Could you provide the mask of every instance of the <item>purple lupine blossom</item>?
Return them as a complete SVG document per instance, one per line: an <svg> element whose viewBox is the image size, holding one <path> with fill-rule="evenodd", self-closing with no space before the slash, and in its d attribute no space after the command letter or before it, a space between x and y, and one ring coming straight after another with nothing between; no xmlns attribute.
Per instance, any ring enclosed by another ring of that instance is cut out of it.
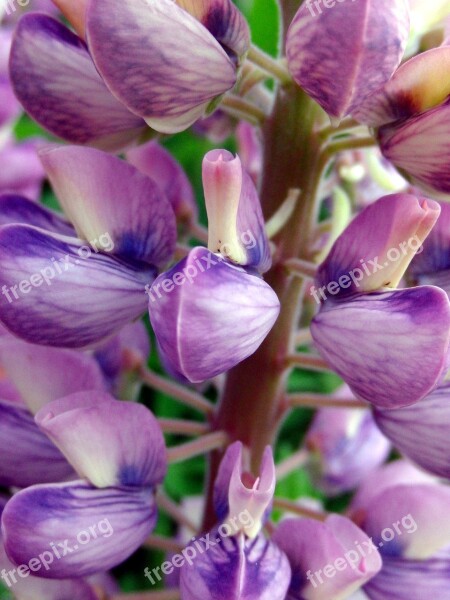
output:
<svg viewBox="0 0 450 600"><path fill-rule="evenodd" d="M450 599L449 451L450 233L448 154L450 5L444 0L322 0L245 2L241 0L33 0L25 7L10 0L0 8L0 509L0 584L19 600L135 600L397 600ZM120 591L108 571L126 561L114 574L127 591ZM50 134L74 146L41 141ZM164 552L165 562L157 564L152 548Z"/></svg>

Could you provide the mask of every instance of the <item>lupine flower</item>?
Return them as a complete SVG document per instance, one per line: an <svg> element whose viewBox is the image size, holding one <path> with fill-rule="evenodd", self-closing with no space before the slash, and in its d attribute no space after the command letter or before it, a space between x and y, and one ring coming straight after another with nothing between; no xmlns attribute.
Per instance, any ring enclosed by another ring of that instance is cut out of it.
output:
<svg viewBox="0 0 450 600"><path fill-rule="evenodd" d="M73 551L54 561L40 576L52 579L82 577L106 570L120 563L140 546L155 526L157 514L154 498L155 486L162 482L166 469L166 456L163 436L155 418L143 405L116 401L107 394L99 392L80 392L49 403L36 414L36 422L62 452L81 478L69 483L32 486L14 495L5 508L2 517L2 528L7 556L16 564L23 564L49 550L50 543L65 540ZM102 527L95 539L81 541L79 534L102 522L109 527Z"/></svg>
<svg viewBox="0 0 450 600"><path fill-rule="evenodd" d="M355 517L362 528L371 538L383 558L383 565L380 573L363 588L365 592L371 600L384 600L388 597L394 600L419 600L431 592L437 597L445 600L449 599L450 537L450 530L446 516L450 499L450 490L447 485L440 484L401 461L397 461L379 469L368 477L358 492L352 504L352 509Z"/></svg>
<svg viewBox="0 0 450 600"><path fill-rule="evenodd" d="M329 495L336 495L356 488L365 477L369 473L384 462L390 452L390 444L388 440L379 430L370 411L339 407L322 409L317 412L305 438L305 442L312 455L312 461L311 470L317 485Z"/></svg>
<svg viewBox="0 0 450 600"><path fill-rule="evenodd" d="M225 151L213 151L205 156L203 167L203 179L209 222L209 249L198 247L191 250L186 258L156 279L149 291L149 312L163 361L167 369L181 378L194 382L203 381L227 370L253 353L265 338L278 316L279 302L274 292L258 275L267 270L271 263L270 250L258 197L250 178L244 171L238 158Z"/></svg>
<svg viewBox="0 0 450 600"><path fill-rule="evenodd" d="M334 244L326 260L320 265L316 279L317 290L313 290L318 300L322 289L320 310L313 320L311 331L318 350L350 387L356 396L382 408L392 408L414 404L434 389L445 373L449 342L450 308L448 299L441 289L431 286L395 290L412 259L438 218L440 206L432 200L419 199L406 193L384 197L368 207L356 217Z"/></svg>
<svg viewBox="0 0 450 600"><path fill-rule="evenodd" d="M1 466L0 481L1 485L23 487L37 483L44 483L64 481L75 476L71 466L45 433L40 430L34 421L33 415L49 402L76 392L88 390L104 390L105 381L95 360L90 356L71 350L48 348L28 344L9 335L2 335L0 339L0 365L5 375L0 396L0 437L1 449L0 454ZM6 387L5 383L9 383L9 391Z"/></svg>
<svg viewBox="0 0 450 600"><path fill-rule="evenodd" d="M157 131L172 132L184 130L216 105L219 97L236 83L237 71L249 45L249 34L246 22L230 0L212 0L197 8L189 2L174 3L169 0L157 0L139 5L130 1L101 0L86 7L85 2L71 7L65 2L58 3L80 34L86 34L87 43L54 19L43 15L25 15L18 24L11 56L11 77L16 95L30 115L51 132L71 142L93 145L106 150L117 150L142 137L147 123ZM135 56L134 70L129 69L128 56ZM200 61L198 51L199 43L202 49ZM171 44L164 42L170 38Z"/></svg>
<svg viewBox="0 0 450 600"><path fill-rule="evenodd" d="M378 128L377 136L382 153L413 182L426 189L449 193L450 184L446 166L448 161L449 151L447 143L449 116L448 87L446 83L446 76L450 63L450 47L442 46L423 53L410 59L399 68L389 82L368 100L355 115L358 120Z"/></svg>
<svg viewBox="0 0 450 600"><path fill-rule="evenodd" d="M98 70L111 91L133 112L143 118L154 129L167 133L173 133L187 128L210 109L221 95L233 87L237 79L237 71L249 47L249 33L246 21L231 0L210 0L200 3L182 0L175 3L170 0L154 0L149 3L137 3L132 0L102 0L90 3L87 13L87 37L89 49ZM129 61L130 55L134 57L132 70Z"/></svg>
<svg viewBox="0 0 450 600"><path fill-rule="evenodd" d="M289 70L297 83L322 106L332 119L339 120L352 113L373 93L388 81L400 63L408 39L409 27L409 9L407 0L358 0L358 3L350 2L337 3L330 10L310 1L303 2L291 23L287 36L286 48Z"/></svg>
<svg viewBox="0 0 450 600"><path fill-rule="evenodd" d="M377 552L368 557L358 555L352 567L345 572L336 572L334 577L324 582L314 581L315 572L338 559L354 548L355 540L361 544L369 543L368 537L348 519L337 515L331 516L323 523L309 519L287 519L278 526L270 540L265 539L262 529L270 514L272 499L275 487L275 473L271 448L266 448L263 458L259 477L255 478L247 470L242 444L238 441L229 447L222 461L214 489L214 504L220 525L209 534L213 541L221 540L207 554L195 556L191 564L185 564L181 571L181 587L182 597L191 600L201 597L207 600L217 600L231 597L288 599L307 598L311 600L338 600L347 598L378 572L381 566L381 560ZM227 536L222 534L227 529Z"/></svg>
<svg viewBox="0 0 450 600"><path fill-rule="evenodd" d="M75 228L57 216L42 208L29 206L23 199L10 208L9 224L0 230L0 253L2 298L0 319L13 333L32 343L71 347L83 347L105 340L142 314L146 308L145 286L152 282L159 268L170 259L175 246L176 232L175 218L170 204L154 182L123 161L94 149L71 147L50 149L40 155L60 202Z"/></svg>

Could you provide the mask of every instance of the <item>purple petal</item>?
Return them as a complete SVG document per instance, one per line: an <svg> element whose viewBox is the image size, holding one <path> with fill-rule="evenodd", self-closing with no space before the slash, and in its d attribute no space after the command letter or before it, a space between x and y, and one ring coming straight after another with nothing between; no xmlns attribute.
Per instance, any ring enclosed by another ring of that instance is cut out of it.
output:
<svg viewBox="0 0 450 600"><path fill-rule="evenodd" d="M448 558L435 558L423 561L391 557L383 558L383 567L380 573L367 584L364 589L370 600L418 600L424 600L424 598L437 598L441 600L450 600L450 562Z"/></svg>
<svg viewBox="0 0 450 600"><path fill-rule="evenodd" d="M415 256L410 266L409 272L421 281L423 276L430 275L450 269L450 205L446 202L440 203L441 208L441 212L436 224L425 241L423 246L423 250ZM449 286L446 290L450 290Z"/></svg>
<svg viewBox="0 0 450 600"><path fill-rule="evenodd" d="M0 401L0 485L7 487L26 487L38 483L48 483L62 481L75 476L73 469L49 438L39 430L30 412L21 406Z"/></svg>
<svg viewBox="0 0 450 600"><path fill-rule="evenodd" d="M350 514L354 520L360 520L362 514L365 518L368 506L378 497L379 499L383 498L383 493L393 486L406 484L411 485L417 484L422 485L426 484L431 485L435 485L435 478L417 468L412 464L405 460L395 460L375 470L367 476L358 489L352 501Z"/></svg>
<svg viewBox="0 0 450 600"><path fill-rule="evenodd" d="M294 600L306 598L310 600L320 600L331 598L338 600L346 598L374 576L383 565L378 551L364 552L364 548L369 539L366 534L348 519L337 514L329 516L324 523L309 519L286 519L278 526L272 539L288 557L292 570L292 578L288 598ZM363 554L354 548L357 543L363 550Z"/></svg>
<svg viewBox="0 0 450 600"><path fill-rule="evenodd" d="M242 14L237 8L231 0L178 0L177 4L192 15L206 27L227 53L235 62L239 62L250 46L250 34L248 25L246 20Z"/></svg>
<svg viewBox="0 0 450 600"><path fill-rule="evenodd" d="M450 159L450 100L445 103L426 112L396 124L383 126L378 132L378 139L382 153L389 160L406 176L424 189L450 193L450 175L447 167Z"/></svg>
<svg viewBox="0 0 450 600"><path fill-rule="evenodd" d="M54 3L59 9L70 23L81 38L84 39L85 35L85 23L88 0L53 0Z"/></svg>
<svg viewBox="0 0 450 600"><path fill-rule="evenodd" d="M94 356L100 367L106 379L113 388L117 384L117 380L121 375L137 369L147 363L147 359L150 353L150 344L149 335L143 321L139 321L125 326L116 336L97 349Z"/></svg>
<svg viewBox="0 0 450 600"><path fill-rule="evenodd" d="M114 400L109 394L98 392L81 392L47 404L36 414L36 422L62 452L81 477L87 479L97 488L117 486L153 486L162 482L166 471L166 453L163 435L157 421L149 410L142 405Z"/></svg>
<svg viewBox="0 0 450 600"><path fill-rule="evenodd" d="M401 119L405 119L434 107L445 101L449 93L447 78L447 74L450 68L450 47L442 46L421 53L401 65L392 78L381 91L371 96L353 116L359 121L377 127Z"/></svg>
<svg viewBox="0 0 450 600"><path fill-rule="evenodd" d="M271 253L260 202L257 192L250 177L243 169L239 157L235 157L229 152L225 150L214 150L207 153L203 161L203 182L209 227L209 235L208 246L211 251L220 253L235 264L256 268L262 274L271 267Z"/></svg>
<svg viewBox="0 0 450 600"><path fill-rule="evenodd" d="M374 414L377 424L383 432L402 453L421 467L434 474L446 478L450 478L450 384L439 388L411 407L393 410L376 410ZM422 440L419 445L416 440Z"/></svg>
<svg viewBox="0 0 450 600"><path fill-rule="evenodd" d="M312 335L319 352L350 387L355 395L381 408L397 408L414 404L423 398L435 388L446 368L450 326L450 306L446 294L438 288L426 286L382 294L374 293L349 298L347 302L326 302L311 324Z"/></svg>
<svg viewBox="0 0 450 600"><path fill-rule="evenodd" d="M0 160L2 164L2 168L0 172L0 193L15 193L20 195L24 195L36 201L40 197L45 175L42 165L37 154L37 149L39 142L31 139L22 143L7 143L0 150Z"/></svg>
<svg viewBox="0 0 450 600"><path fill-rule="evenodd" d="M389 80L400 62L408 40L409 30L409 14L408 3L404 0L359 0L355 2L341 2L323 7L311 1L303 3L290 26L287 37L287 53L289 69L297 83L324 108L331 117L341 119L359 107L363 101Z"/></svg>
<svg viewBox="0 0 450 600"><path fill-rule="evenodd" d="M313 476L318 486L330 495L337 495L356 488L366 475L385 461L390 452L390 443L379 430L375 423L371 412L357 409L333 408L327 408L318 411L304 441L313 453L314 460L313 467Z"/></svg>
<svg viewBox="0 0 450 600"><path fill-rule="evenodd" d="M53 147L41 152L41 158L55 192L64 210L74 225L81 239L87 240L99 249L129 260L144 261L154 265L162 265L166 263L174 251L176 240L176 222L171 206L154 181L138 172L136 168L113 156L91 148L69 147Z"/></svg>
<svg viewBox="0 0 450 600"><path fill-rule="evenodd" d="M243 542L243 539L216 537L217 530L211 536L212 541L220 541L203 554L196 553L193 564L184 564L181 569L181 583L180 587L183 600L228 600L236 598L244 600L284 600L290 578L290 569L288 561L284 553L273 543L264 539L260 534L255 540Z"/></svg>
<svg viewBox="0 0 450 600"><path fill-rule="evenodd" d="M140 546L153 529L156 521L156 511L151 488L113 488L98 490L81 481L65 484L32 486L15 495L8 503L2 515L2 527L6 552L15 564L28 564L31 559L39 557L42 565L38 576L52 579L82 577L106 570L122 562Z"/></svg>
<svg viewBox="0 0 450 600"><path fill-rule="evenodd" d="M241 530L248 537L253 539L258 535L271 511L276 480L275 473L275 467L271 447L266 448L263 456L259 476L255 477L243 466L242 443L235 441L227 450L222 460L214 487L214 498L215 508L220 520L224 520L229 516L242 515L245 511L252 516L252 523L244 525Z"/></svg>
<svg viewBox="0 0 450 600"><path fill-rule="evenodd" d="M0 108L0 127L12 122L21 112L21 107L13 92L8 74L8 63L12 37L12 33L9 29L3 28L0 31L0 95L1 99ZM1 17L1 7L0 9L0 19Z"/></svg>
<svg viewBox="0 0 450 600"><path fill-rule="evenodd" d="M14 384L19 391L30 411L36 412L47 403L76 392L90 390L102 390L106 387L101 371L93 357L73 350L49 348L31 344L15 339L4 339L0 338L0 362L8 377Z"/></svg>
<svg viewBox="0 0 450 600"><path fill-rule="evenodd" d="M272 289L258 277L247 273L242 269L229 264L221 257L199 247L192 250L188 256L169 271L158 277L149 291L149 307L150 319L165 361L173 371L193 382L204 381L231 368L255 352L269 332L278 317L279 301Z"/></svg>
<svg viewBox="0 0 450 600"><path fill-rule="evenodd" d="M111 95L95 68L84 43L63 25L50 17L33 13L22 17L16 30L11 53L10 71L15 93L29 114L40 124L54 134L70 142L81 144L91 144L106 150L117 150L127 145L145 131L145 122L131 113Z"/></svg>
<svg viewBox="0 0 450 600"><path fill-rule="evenodd" d="M9 225L0 228L0 284L3 296L0 302L0 319L6 327L16 335L29 342L38 344L79 348L101 341L118 332L124 325L140 316L145 310L146 305L145 284L153 280L153 269L137 270L132 266L100 253L96 254L79 240L46 233L33 227Z"/></svg>
<svg viewBox="0 0 450 600"><path fill-rule="evenodd" d="M179 222L184 223L197 218L198 210L196 201L190 181L180 165L165 148L155 141L151 141L146 144L130 149L126 154L127 160L139 170L156 182L169 201Z"/></svg>
<svg viewBox="0 0 450 600"><path fill-rule="evenodd" d="M438 551L450 545L450 522L447 517L450 498L450 488L445 485L413 484L393 485L376 496L365 508L365 517L361 522L361 526L367 534L371 537L383 556L400 556L412 559L425 559L430 558Z"/></svg>
<svg viewBox="0 0 450 600"><path fill-rule="evenodd" d="M55 233L68 236L75 236L75 231L71 225L60 215L38 204L20 196L10 194L0 195L0 226L11 224L21 224L30 225Z"/></svg>
<svg viewBox="0 0 450 600"><path fill-rule="evenodd" d="M207 29L187 12L170 0L154 0L150 3L137 3L133 0L104 0L90 3L87 16L87 31L89 48L98 69L110 89L131 111L144 118L151 127L166 134L184 130L202 116L211 101L233 87L236 81L236 69L232 61Z"/></svg>
<svg viewBox="0 0 450 600"><path fill-rule="evenodd" d="M327 291L338 299L357 291L363 292L373 291L386 287L396 287L413 258L439 217L441 207L435 201L406 194L386 195L360 212L335 242L326 259L319 267L316 279L318 287L327 286Z"/></svg>

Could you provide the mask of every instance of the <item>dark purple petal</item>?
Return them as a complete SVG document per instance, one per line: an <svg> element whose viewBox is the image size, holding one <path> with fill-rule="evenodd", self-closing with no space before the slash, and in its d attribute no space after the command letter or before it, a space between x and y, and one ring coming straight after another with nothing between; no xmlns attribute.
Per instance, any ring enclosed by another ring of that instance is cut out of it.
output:
<svg viewBox="0 0 450 600"><path fill-rule="evenodd" d="M88 241L93 246L127 260L144 261L153 265L162 266L167 262L173 253L176 242L176 222L171 206L154 181L140 173L137 169L116 157L92 148L64 147L49 147L41 152L41 158L55 192L65 212L75 227L80 238Z"/></svg>
<svg viewBox="0 0 450 600"><path fill-rule="evenodd" d="M140 316L145 310L147 302L144 286L152 281L154 271L150 269L139 269L101 253L97 253L78 239L49 234L35 228L19 225L8 225L0 229L0 285L3 296L0 300L0 319L9 330L26 341L38 344L79 348L99 342L118 332L123 326Z"/></svg>
<svg viewBox="0 0 450 600"><path fill-rule="evenodd" d="M0 197L0 226L11 224L21 224L30 225L55 233L68 236L76 236L75 231L68 221L58 214L50 210L43 206L17 195L5 194Z"/></svg>
<svg viewBox="0 0 450 600"><path fill-rule="evenodd" d="M250 34L248 25L246 20L242 14L231 0L177 0L177 4L188 12L204 25L210 32L234 61L238 63L250 47Z"/></svg>
<svg viewBox="0 0 450 600"><path fill-rule="evenodd" d="M187 176L180 165L165 148L155 141L151 141L146 144L131 149L125 154L128 161L143 173L155 181L169 201L179 222L189 222L197 217L198 209L192 186Z"/></svg>
<svg viewBox="0 0 450 600"><path fill-rule="evenodd" d="M12 36L12 31L3 27L0 31L0 96L1 100L0 105L0 127L10 123L21 113L21 107L13 92L8 74L8 65ZM1 18L1 13L3 6L0 9L0 20Z"/></svg>
<svg viewBox="0 0 450 600"><path fill-rule="evenodd" d="M111 95L95 68L84 43L63 25L49 16L37 14L30 14L23 17L17 27L11 52L10 73L15 93L29 114L40 124L54 134L73 143L94 145L105 150L117 150L127 145L145 131L145 123L138 117L130 112Z"/></svg>
<svg viewBox="0 0 450 600"><path fill-rule="evenodd" d="M8 337L8 339L0 338L0 363L5 371L7 376L20 393L29 410L36 412L47 403L76 392L91 390L104 390L105 382L99 367L94 358L87 354L72 350L51 348L32 344Z"/></svg>
<svg viewBox="0 0 450 600"><path fill-rule="evenodd" d="M227 600L234 599L251 600L284 600L291 574L288 560L283 552L272 542L264 539L262 534L252 541L246 541L241 537L219 537L215 529L211 535L211 540L216 544L200 555L197 551L192 564L185 563L181 569L181 583L180 587L183 600Z"/></svg>
<svg viewBox="0 0 450 600"><path fill-rule="evenodd" d="M151 127L165 133L174 133L187 128L204 114L211 101L233 87L236 81L236 71L234 63L207 29L186 11L170 0L155 0L137 3L133 0L103 0L90 3L87 15L87 32L89 48L98 69L110 89L131 111L144 118Z"/></svg>
<svg viewBox="0 0 450 600"><path fill-rule="evenodd" d="M45 434L41 432L35 423L32 415L28 410L18 405L0 401L0 485L7 487L11 486L26 487L38 483L47 483L63 481L70 477L76 477L73 469L56 447Z"/></svg>
<svg viewBox="0 0 450 600"><path fill-rule="evenodd" d="M431 231L424 243L422 252L417 253L410 266L408 273L421 280L421 276L425 276L439 273L450 269L450 205L446 202L439 203L442 209L436 224ZM444 273L440 273L440 277L445 277ZM450 286L446 286L446 290L450 290Z"/></svg>
<svg viewBox="0 0 450 600"><path fill-rule="evenodd" d="M359 107L364 100L388 81L400 63L409 36L409 14L408 3L404 0L360 0L353 2L341 0L332 4L327 2L326 6L310 1L303 3L290 26L287 37L287 53L289 69L297 83L322 106L331 117L341 119Z"/></svg>
<svg viewBox="0 0 450 600"><path fill-rule="evenodd" d="M339 515L330 515L325 522L308 519L295 519L289 518L281 522L274 534L272 539L287 556L291 565L292 575L288 596L289 600L307 600L345 599L370 579L380 570L382 563L380 555L377 551L362 554L355 549L356 542L363 548L369 540L366 534L348 519ZM334 568L334 562L341 560L341 569ZM333 574L324 576L324 571ZM322 575L316 576L319 569Z"/></svg>
<svg viewBox="0 0 450 600"><path fill-rule="evenodd" d="M447 100L444 104L406 120L398 123L381 127L378 132L378 139L382 153L389 160L411 181L428 190L450 193L450 173L447 167L450 159L450 101Z"/></svg>
<svg viewBox="0 0 450 600"><path fill-rule="evenodd" d="M188 256L170 270L157 278L149 292L149 310L151 322L166 364L170 366L171 370L192 382L204 381L226 371L255 352L269 332L278 317L279 301L272 289L262 279L226 262L223 258L199 247L193 249Z"/></svg>
<svg viewBox="0 0 450 600"><path fill-rule="evenodd" d="M367 207L357 215L335 242L326 259L319 267L316 279L318 287L328 286L325 295L330 294L338 299L357 291L362 292L374 291L386 287L397 287L409 264L438 219L440 212L440 206L436 201L401 193L385 196Z"/></svg>
<svg viewBox="0 0 450 600"><path fill-rule="evenodd" d="M422 286L417 288L383 293L366 294L354 297L342 302L327 301L312 321L311 330L314 341L320 353L350 387L356 396L381 408L397 408L414 404L423 398L435 388L446 369L450 327L450 306L446 293L438 288Z"/></svg>
<svg viewBox="0 0 450 600"><path fill-rule="evenodd" d="M419 402L412 406L394 410L385 410L377 409L374 413L377 424L383 432L402 453L421 467L438 476L450 479L450 384L438 388Z"/></svg>
<svg viewBox="0 0 450 600"><path fill-rule="evenodd" d="M263 273L270 268L272 261L269 242L265 229L265 225L260 202L256 189L250 177L243 169L239 157L235 157L229 152L225 150L214 150L207 153L203 161L203 182L208 221L209 240L208 245L211 251L220 253L235 264L252 267Z"/></svg>
<svg viewBox="0 0 450 600"><path fill-rule="evenodd" d="M163 435L157 421L148 408L140 404L115 400L106 393L96 392L80 392L52 402L43 407L36 415L36 422L63 453L81 477L88 479L97 488L117 486L153 486L162 482L166 471L166 451Z"/></svg>
<svg viewBox="0 0 450 600"><path fill-rule="evenodd" d="M82 577L106 570L122 562L137 549L151 532L156 522L157 515L152 490L148 488L110 488L99 490L82 481L66 484L31 486L15 495L8 503L3 512L2 526L5 548L9 558L16 564L28 564L32 558L40 558L42 565L38 576L53 579Z"/></svg>

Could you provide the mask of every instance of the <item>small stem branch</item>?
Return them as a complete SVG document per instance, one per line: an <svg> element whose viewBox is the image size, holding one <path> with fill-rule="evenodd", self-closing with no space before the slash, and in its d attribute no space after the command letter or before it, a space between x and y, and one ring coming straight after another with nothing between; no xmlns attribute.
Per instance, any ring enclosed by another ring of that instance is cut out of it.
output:
<svg viewBox="0 0 450 600"><path fill-rule="evenodd" d="M190 226L190 232L192 237L205 244L208 244L208 229L197 223L192 223Z"/></svg>
<svg viewBox="0 0 450 600"><path fill-rule="evenodd" d="M314 279L316 275L317 269L317 265L308 261L302 259L296 258L290 258L283 263L286 268L294 274L302 278L307 278Z"/></svg>
<svg viewBox="0 0 450 600"><path fill-rule="evenodd" d="M370 405L368 403L352 398L339 398L318 394L288 394L286 397L286 401L291 408L297 407L320 408L332 407L343 408L368 409Z"/></svg>
<svg viewBox="0 0 450 600"><path fill-rule="evenodd" d="M309 452L305 449L301 449L290 456L277 465L276 466L276 476L277 482L287 476L294 471L304 466L308 463L309 459Z"/></svg>
<svg viewBox="0 0 450 600"><path fill-rule="evenodd" d="M333 371L333 369L319 356L312 355L304 353L300 353L298 354L288 355L286 359L287 365L310 370L317 371Z"/></svg>
<svg viewBox="0 0 450 600"><path fill-rule="evenodd" d="M227 113L239 119L242 119L247 121L254 125L259 125L263 123L267 116L265 112L247 100L238 96L227 94L222 100L220 106Z"/></svg>
<svg viewBox="0 0 450 600"><path fill-rule="evenodd" d="M209 424L179 419L175 419L159 418L158 421L161 428L164 433L195 435L202 435L210 432Z"/></svg>
<svg viewBox="0 0 450 600"><path fill-rule="evenodd" d="M337 126L329 125L325 127L318 131L318 135L323 139L326 139L336 135L342 134L357 128L361 128L366 127L353 119L349 118L350 119L345 119Z"/></svg>
<svg viewBox="0 0 450 600"><path fill-rule="evenodd" d="M288 84L292 82L292 78L287 68L279 60L275 59L257 47L252 45L247 56L248 60L256 65L271 76L278 80L282 85Z"/></svg>
<svg viewBox="0 0 450 600"><path fill-rule="evenodd" d="M214 406L207 401L202 395L194 391L190 390L179 384L173 381L166 379L147 369L143 368L140 372L141 379L149 386L172 397L176 400L189 406L199 411L204 414L212 415L214 411Z"/></svg>
<svg viewBox="0 0 450 600"><path fill-rule="evenodd" d="M215 450L224 448L229 443L229 438L227 434L222 431L212 433L208 434L196 440L174 447L168 449L167 454L168 460L170 464L181 462L189 459Z"/></svg>
<svg viewBox="0 0 450 600"><path fill-rule="evenodd" d="M330 157L342 151L373 147L377 146L376 140L371 135L370 137L348 138L336 141L329 143L326 147L326 154Z"/></svg>
<svg viewBox="0 0 450 600"><path fill-rule="evenodd" d="M322 512L307 508L298 504L297 502L290 500L282 498L275 497L272 505L276 508L283 509L303 517L315 519L321 521L325 521L329 514Z"/></svg>
<svg viewBox="0 0 450 600"><path fill-rule="evenodd" d="M143 544L144 547L148 548L152 548L162 550L166 552L173 552L178 553L185 548L183 545L176 541L162 536L152 535L147 538Z"/></svg>
<svg viewBox="0 0 450 600"><path fill-rule="evenodd" d="M295 336L295 345L298 346L310 343L312 342L312 338L310 330L308 326L307 328L303 328L298 331L297 332Z"/></svg>
<svg viewBox="0 0 450 600"><path fill-rule="evenodd" d="M185 514L178 504L166 495L162 490L158 490L156 497L156 501L159 508L174 520L181 525L185 527L195 534L198 532L198 528Z"/></svg>

